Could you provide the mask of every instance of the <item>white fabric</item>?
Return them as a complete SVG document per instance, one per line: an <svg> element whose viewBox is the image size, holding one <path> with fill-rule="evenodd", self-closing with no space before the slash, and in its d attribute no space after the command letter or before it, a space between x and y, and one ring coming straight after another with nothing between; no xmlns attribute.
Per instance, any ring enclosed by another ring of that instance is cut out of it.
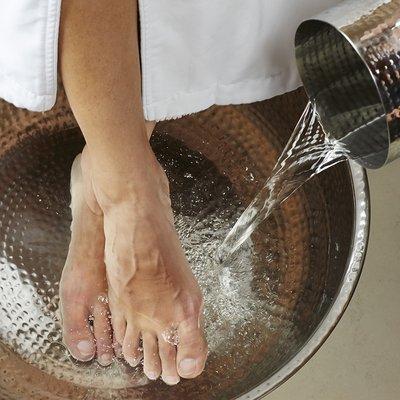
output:
<svg viewBox="0 0 400 400"><path fill-rule="evenodd" d="M294 40L295 32L300 22L341 1L338 0L139 0L142 32L143 96L145 115L148 120L172 118L202 110L214 104L222 105L248 103L269 98L296 89L300 84L294 56Z"/></svg>
<svg viewBox="0 0 400 400"><path fill-rule="evenodd" d="M0 97L20 107L27 108L34 111L42 111L50 109L54 104L56 98L57 82L57 59L58 31L61 0L0 0Z"/></svg>
<svg viewBox="0 0 400 400"><path fill-rule="evenodd" d="M299 22L339 2L341 0L139 0L140 10L142 70L143 82L143 106L147 120L160 120L172 118L202 110L214 104L235 104L259 101L295 89L300 85L294 58L294 35ZM53 106L56 96L58 30L61 0L0 0L0 96L18 106L37 111L45 111Z"/></svg>

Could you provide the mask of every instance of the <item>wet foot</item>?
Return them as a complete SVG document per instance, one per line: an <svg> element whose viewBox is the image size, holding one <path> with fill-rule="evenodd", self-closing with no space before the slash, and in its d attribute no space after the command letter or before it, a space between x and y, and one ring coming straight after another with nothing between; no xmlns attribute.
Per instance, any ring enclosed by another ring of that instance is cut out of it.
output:
<svg viewBox="0 0 400 400"><path fill-rule="evenodd" d="M154 380L161 376L165 383L172 385L177 384L181 378L195 378L204 370L207 354L207 347L202 327L202 313L203 301L200 289L187 261L174 227L169 195L168 182L163 170L155 160L154 155L145 160L146 156L140 162L146 166L144 174L138 178L138 168L132 167L137 175L114 180L115 174L105 178L104 169L98 174L102 178L96 181L96 173L88 153L84 151L82 161L82 168L89 204L95 199L104 216L105 248L105 258L109 290L109 301L115 338L126 361L132 366L137 366L143 359L144 371L148 378Z"/></svg>
<svg viewBox="0 0 400 400"><path fill-rule="evenodd" d="M100 365L107 366L112 363L114 354L112 343L112 332L107 299L107 288L106 271L104 263L104 244L103 221L102 216L96 215L88 206L85 200L80 163L80 156L78 156L73 165L71 173L71 193L72 201L71 206L73 221L71 227L71 240L69 250L60 285L60 304L63 326L63 339L65 344L73 357L80 361L85 362L96 358Z"/></svg>

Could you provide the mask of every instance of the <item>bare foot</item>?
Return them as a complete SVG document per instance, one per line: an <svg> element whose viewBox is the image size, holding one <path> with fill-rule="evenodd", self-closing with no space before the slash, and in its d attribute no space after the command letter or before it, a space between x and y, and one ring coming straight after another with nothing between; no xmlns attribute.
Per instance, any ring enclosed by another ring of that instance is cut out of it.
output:
<svg viewBox="0 0 400 400"><path fill-rule="evenodd" d="M61 311L63 326L63 336L65 344L74 358L80 361L89 361L96 357L99 363L104 366L111 365L114 354L112 343L112 332L108 306L106 298L107 294L107 288L106 271L104 263L104 244L103 221L102 216L95 215L87 205L84 194L80 162L80 156L78 156L73 165L71 173L71 192L72 200L71 207L73 219L71 227L71 240L68 255L60 283Z"/></svg>
<svg viewBox="0 0 400 400"><path fill-rule="evenodd" d="M84 151L82 161L84 180L87 187L88 204L96 201L104 214L105 248L105 257L109 289L109 301L115 338L122 347L123 355L128 363L135 367L144 356L144 372L150 379L155 380L161 375L165 383L172 385L177 384L181 378L195 378L204 370L207 354L207 347L202 327L202 315L203 301L200 289L187 261L174 227L169 195L168 182L165 173L152 156L150 162L145 164L145 172L140 180L122 179L126 184L121 185L110 177L106 180L107 184L97 184L89 154ZM100 172L104 179L104 171Z"/></svg>

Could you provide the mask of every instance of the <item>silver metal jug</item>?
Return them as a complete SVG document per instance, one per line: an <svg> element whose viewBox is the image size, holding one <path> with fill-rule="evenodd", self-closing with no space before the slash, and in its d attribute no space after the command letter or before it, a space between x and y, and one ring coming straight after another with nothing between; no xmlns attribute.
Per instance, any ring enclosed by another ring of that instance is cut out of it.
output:
<svg viewBox="0 0 400 400"><path fill-rule="evenodd" d="M343 142L351 157L367 168L379 168L400 156L400 0L348 0L312 19L301 23L296 35L296 55L299 71L310 100L315 101L321 124L327 134Z"/></svg>

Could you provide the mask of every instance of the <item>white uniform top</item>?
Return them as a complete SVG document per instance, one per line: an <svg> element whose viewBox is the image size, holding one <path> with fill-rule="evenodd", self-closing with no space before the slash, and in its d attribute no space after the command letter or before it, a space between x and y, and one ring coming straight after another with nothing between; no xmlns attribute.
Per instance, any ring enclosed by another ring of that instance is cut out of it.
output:
<svg viewBox="0 0 400 400"><path fill-rule="evenodd" d="M252 102L269 98L297 88L300 84L294 58L294 34L300 22L341 1L339 0L139 0L140 10L142 71L143 87L143 106L146 119L155 120L174 118L202 110L214 104L236 104ZM21 107L36 111L46 111L54 105L57 87L57 64L58 36L61 0L0 0L0 97Z"/></svg>

